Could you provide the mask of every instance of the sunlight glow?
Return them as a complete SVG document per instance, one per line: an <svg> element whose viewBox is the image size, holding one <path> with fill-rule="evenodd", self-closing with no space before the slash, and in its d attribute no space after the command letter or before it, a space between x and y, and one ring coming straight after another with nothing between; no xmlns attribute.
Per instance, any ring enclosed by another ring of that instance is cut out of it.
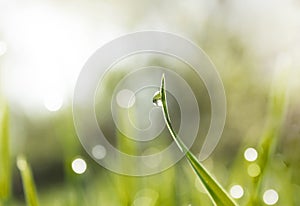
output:
<svg viewBox="0 0 300 206"><path fill-rule="evenodd" d="M2 41L0 41L0 56L4 55L6 53L7 49L6 43Z"/></svg>
<svg viewBox="0 0 300 206"><path fill-rule="evenodd" d="M46 106L50 111L59 109L60 101L54 102L44 95L55 86L62 95L64 99L72 92L80 71L88 56L97 48L120 33L121 26L113 26L109 29L105 29L101 26L94 27L86 23L89 21L74 13L58 9L52 4L32 4L28 3L24 7L14 6L9 7L7 11L0 13L5 38L5 42L0 41L0 55L4 54L9 44L9 52L5 57L5 61L3 61L4 84L5 92L10 100L16 102L26 109L38 111L36 108ZM104 21L96 24L107 24ZM90 19L93 15L85 17ZM108 12L107 15L112 15Z"/></svg>
<svg viewBox="0 0 300 206"><path fill-rule="evenodd" d="M51 94L47 96L46 96L44 100L44 105L46 108L48 110L52 112L57 111L63 106L63 97L59 95L55 94Z"/></svg>

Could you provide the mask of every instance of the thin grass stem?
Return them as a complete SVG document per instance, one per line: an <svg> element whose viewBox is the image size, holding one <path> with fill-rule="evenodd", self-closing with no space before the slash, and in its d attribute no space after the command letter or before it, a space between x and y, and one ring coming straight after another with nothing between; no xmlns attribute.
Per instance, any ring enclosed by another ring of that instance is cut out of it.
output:
<svg viewBox="0 0 300 206"><path fill-rule="evenodd" d="M167 101L165 87L165 78L163 74L161 82L160 94L162 105L162 109L165 122L169 131L170 132L173 139L175 141L179 148L184 154L194 171L201 181L203 185L207 191L211 199L214 203L216 205L233 206L237 205L230 197L229 195L216 180L212 176L198 160L189 150L176 133L173 128L171 122L168 111Z"/></svg>
<svg viewBox="0 0 300 206"><path fill-rule="evenodd" d="M38 198L34 181L32 174L31 169L24 156L19 156L17 159L17 164L19 171L20 169L22 179L25 196L27 206L37 206L39 205Z"/></svg>
<svg viewBox="0 0 300 206"><path fill-rule="evenodd" d="M3 104L6 106L1 107L0 110L0 203L6 203L8 202L10 198L11 188L11 162L10 151L10 147L9 140L10 142L9 133L9 115L8 108L6 104Z"/></svg>

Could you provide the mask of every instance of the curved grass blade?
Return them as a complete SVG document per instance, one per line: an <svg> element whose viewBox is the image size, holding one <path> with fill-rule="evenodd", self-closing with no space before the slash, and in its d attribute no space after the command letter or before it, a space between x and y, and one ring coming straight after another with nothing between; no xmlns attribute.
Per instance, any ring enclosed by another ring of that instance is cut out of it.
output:
<svg viewBox="0 0 300 206"><path fill-rule="evenodd" d="M20 156L17 159L17 166L21 173L21 174L23 185L27 206L38 206L39 204L36 190L34 181L32 175L31 169L25 158L26 157Z"/></svg>
<svg viewBox="0 0 300 206"><path fill-rule="evenodd" d="M167 126L169 131L170 132L172 137L178 146L179 148L184 154L194 171L197 175L206 189L211 199L216 205L233 206L237 205L230 197L218 182L212 176L205 168L189 150L186 146L178 136L174 130L172 126L168 111L166 95L165 86L165 79L163 74L161 82L160 95L162 105L163 115Z"/></svg>

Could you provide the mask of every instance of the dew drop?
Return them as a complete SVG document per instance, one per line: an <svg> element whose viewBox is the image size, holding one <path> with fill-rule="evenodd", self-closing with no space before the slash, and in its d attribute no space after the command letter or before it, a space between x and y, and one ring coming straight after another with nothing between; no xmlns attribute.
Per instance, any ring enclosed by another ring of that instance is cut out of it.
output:
<svg viewBox="0 0 300 206"><path fill-rule="evenodd" d="M160 91L159 91L155 92L155 93L153 97L153 101L152 99L154 105L160 107L162 106L161 96Z"/></svg>

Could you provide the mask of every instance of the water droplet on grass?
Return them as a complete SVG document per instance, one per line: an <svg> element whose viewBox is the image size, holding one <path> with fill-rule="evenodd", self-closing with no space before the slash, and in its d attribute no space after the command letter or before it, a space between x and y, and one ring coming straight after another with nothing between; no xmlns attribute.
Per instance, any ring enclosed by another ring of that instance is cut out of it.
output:
<svg viewBox="0 0 300 206"><path fill-rule="evenodd" d="M159 91L155 92L155 93L152 100L154 105L160 107L162 106L162 103L160 91Z"/></svg>

